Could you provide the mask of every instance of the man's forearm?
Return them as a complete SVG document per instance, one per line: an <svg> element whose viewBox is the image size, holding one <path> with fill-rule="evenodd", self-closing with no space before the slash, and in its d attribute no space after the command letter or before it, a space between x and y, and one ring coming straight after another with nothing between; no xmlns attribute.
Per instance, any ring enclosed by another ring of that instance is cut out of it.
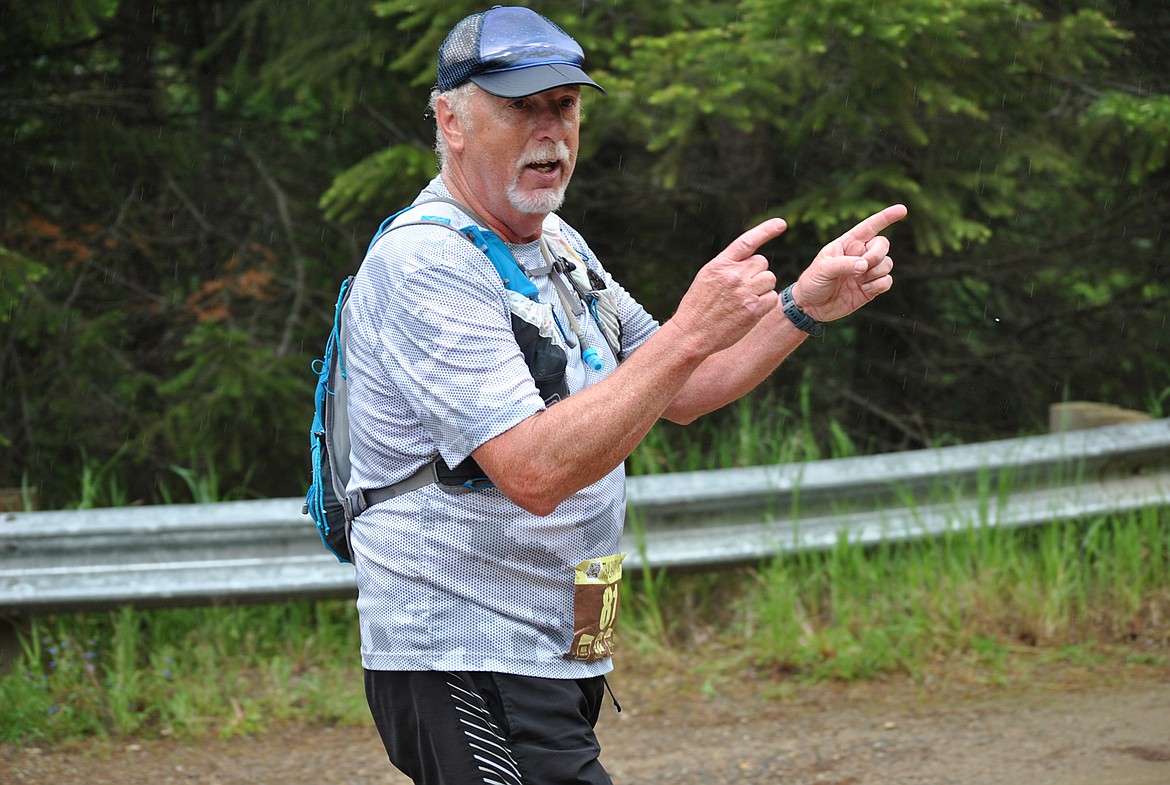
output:
<svg viewBox="0 0 1170 785"><path fill-rule="evenodd" d="M693 349L684 330L668 322L617 368L609 377L530 417L480 446L472 454L499 489L513 501L533 513L547 514L572 493L600 479L625 460L674 399L703 360L702 352Z"/></svg>
<svg viewBox="0 0 1170 785"><path fill-rule="evenodd" d="M734 345L708 357L689 378L663 413L664 418L680 424L688 424L703 415L739 399L766 379L808 336L792 324L779 308L770 312L746 335Z"/></svg>

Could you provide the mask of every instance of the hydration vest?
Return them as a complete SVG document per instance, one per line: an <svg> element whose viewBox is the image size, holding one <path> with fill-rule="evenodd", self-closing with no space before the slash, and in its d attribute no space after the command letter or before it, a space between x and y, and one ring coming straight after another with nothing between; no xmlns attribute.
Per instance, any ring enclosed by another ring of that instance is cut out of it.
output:
<svg viewBox="0 0 1170 785"><path fill-rule="evenodd" d="M318 378L314 398L314 414L310 434L311 481L302 512L311 516L325 547L343 562L351 562L350 531L354 518L373 505L435 483L456 494L494 487L491 481L471 456L452 469L438 456L404 479L389 486L346 492L351 472L345 347L346 339L345 313L354 275L342 281L335 307L334 321L323 355L312 364ZM374 236L367 252L389 231L411 225L430 225L448 228L475 245L489 259L507 289L513 334L542 399L548 407L569 395L566 378L567 354L547 333L530 304L539 302L537 288L520 267L504 242L469 210L453 200L440 198L415 204L385 219ZM540 240L541 250L549 270L585 362L600 370L596 350L586 345L578 321L587 312L596 321L618 361L622 360L620 323L613 294L559 233L558 219L550 214ZM436 202L447 203L475 221L457 228L449 217L427 216L395 223L405 212Z"/></svg>

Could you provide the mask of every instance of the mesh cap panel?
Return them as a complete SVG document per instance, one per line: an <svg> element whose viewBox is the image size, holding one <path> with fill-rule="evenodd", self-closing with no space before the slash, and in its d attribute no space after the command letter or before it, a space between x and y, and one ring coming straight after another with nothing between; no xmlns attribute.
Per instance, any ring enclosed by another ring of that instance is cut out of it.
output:
<svg viewBox="0 0 1170 785"><path fill-rule="evenodd" d="M482 66L479 56L480 35L484 13L479 13L467 17L458 23L450 32L439 50L438 69L438 86L441 91L447 91L463 83Z"/></svg>

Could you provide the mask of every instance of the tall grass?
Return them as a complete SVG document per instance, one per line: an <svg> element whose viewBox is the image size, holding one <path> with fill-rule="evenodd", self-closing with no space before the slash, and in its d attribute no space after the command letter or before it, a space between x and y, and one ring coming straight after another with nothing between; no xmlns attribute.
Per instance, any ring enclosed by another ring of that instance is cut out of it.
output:
<svg viewBox="0 0 1170 785"><path fill-rule="evenodd" d="M170 466L170 473L155 476L155 485L150 502L163 504L206 503L244 499L251 473L245 473L233 488L222 488L215 460L208 458L200 462L205 468L199 471L181 466ZM78 509L86 509L127 506L142 502L130 498L125 479L126 468L121 461L130 449L128 445L116 451L112 457L104 462L90 458L82 448L83 462L79 478L76 499L62 506ZM26 477L24 484L25 509L32 511L33 507Z"/></svg>
<svg viewBox="0 0 1170 785"><path fill-rule="evenodd" d="M1048 658L1119 656L1146 663L1170 664L1170 511L1154 509L1084 522L1058 522L1026 531L973 527L923 541L863 547L841 541L833 548L781 556L750 569L679 575L654 570L630 575L624 584L621 662L694 662L690 654L701 649L706 668L731 674L746 667L774 678L808 681L872 679L895 673L918 678L945 663L967 663L993 672L1011 658L1026 655ZM282 721L341 723L368 722L361 688L356 611L349 600L249 606L63 614L33 621L24 634L25 657L0 682L0 740L15 741L115 734L231 735L252 732Z"/></svg>
<svg viewBox="0 0 1170 785"><path fill-rule="evenodd" d="M739 602L745 646L757 664L814 679L864 679L886 673L920 674L932 664L958 655L992 660L1009 651L1056 652L1072 647L1080 651L1121 646L1136 656L1166 659L1170 652L1170 510L1154 509L1084 522L1057 522L1025 531L981 527L955 531L927 540L865 548L841 542L828 551L799 553L774 560L759 569L756 587Z"/></svg>
<svg viewBox="0 0 1170 785"><path fill-rule="evenodd" d="M627 464L630 475L641 475L799 462L827 458L847 457L858 452L845 430L834 421L825 425L825 435L819 437L811 425L809 389L806 384L795 409L783 404L771 391L745 397L689 426L677 426L664 421L657 424L630 457Z"/></svg>
<svg viewBox="0 0 1170 785"><path fill-rule="evenodd" d="M10 673L0 678L0 741L36 740L107 734L228 735L252 732L277 721L354 722L368 717L360 687L356 609L351 601L322 601L249 606L145 610L123 609L107 613L74 613L33 620L23 632L24 657Z"/></svg>
<svg viewBox="0 0 1170 785"><path fill-rule="evenodd" d="M1078 521L1058 521L1031 529L965 528L919 541L860 546L841 540L832 548L783 555L750 568L684 575L652 570L629 575L624 584L619 667L688 664L736 676L748 670L774 682L871 679L899 673L917 679L947 666L974 669L993 678L1019 659L1109 658L1170 666L1170 508ZM23 657L0 681L0 741L52 740L91 735L227 735L253 732L280 722L368 723L361 686L357 613L349 600L264 605L63 614L32 620L22 632ZM729 409L720 429L699 430L694 444L669 431L653 434L631 459L631 470L644 473L849 455L854 447L829 428L818 446L805 414L770 405L748 409L746 404ZM177 472L200 501L219 488L215 478ZM990 508L1011 489L989 480L980 491ZM118 485L106 473L87 484L88 493L116 493Z"/></svg>

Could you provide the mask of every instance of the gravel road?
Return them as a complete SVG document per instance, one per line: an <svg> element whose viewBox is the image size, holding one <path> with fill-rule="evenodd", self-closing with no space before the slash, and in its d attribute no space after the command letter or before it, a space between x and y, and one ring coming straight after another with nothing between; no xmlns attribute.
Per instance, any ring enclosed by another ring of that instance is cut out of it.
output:
<svg viewBox="0 0 1170 785"><path fill-rule="evenodd" d="M734 684L705 689L679 681L617 673L611 681L624 708L621 715L607 708L598 727L605 762L616 783L842 785L1170 785L1170 667L1047 676L1042 681L1006 687L891 682L803 687L746 677ZM355 727L286 727L249 738L188 741L169 739L98 740L53 746L0 747L0 783L7 785L83 783L90 785L303 785L408 785L389 765L372 726Z"/></svg>

